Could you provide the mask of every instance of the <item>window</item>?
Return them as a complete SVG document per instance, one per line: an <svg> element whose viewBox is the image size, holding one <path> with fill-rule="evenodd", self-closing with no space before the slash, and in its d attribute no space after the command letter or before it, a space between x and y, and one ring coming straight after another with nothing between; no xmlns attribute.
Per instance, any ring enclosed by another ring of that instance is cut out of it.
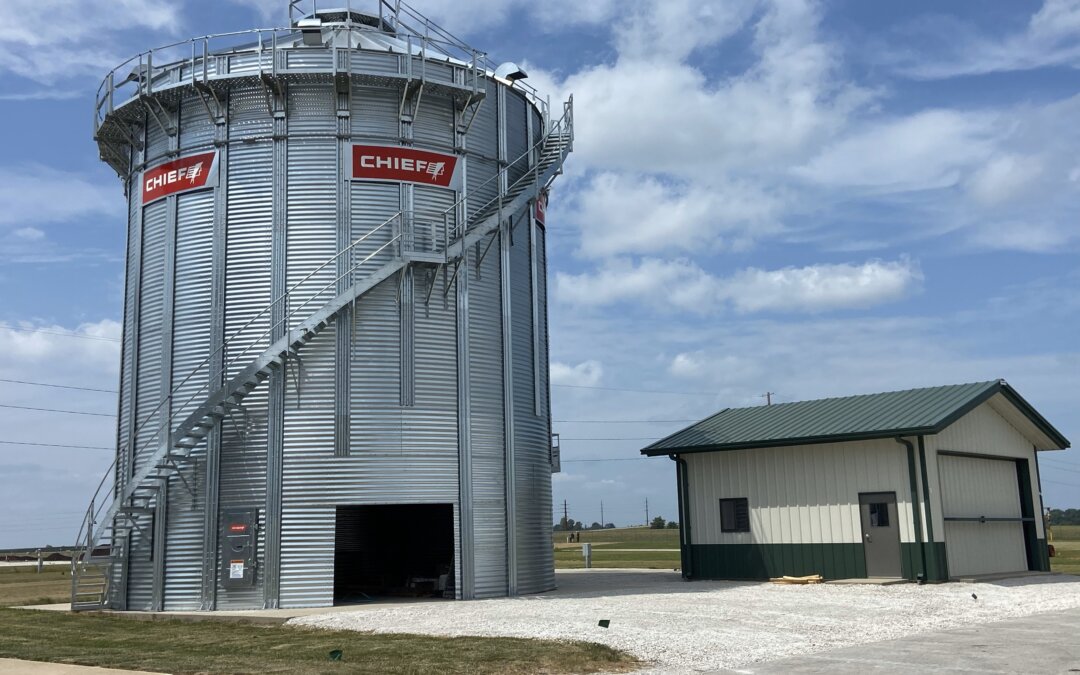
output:
<svg viewBox="0 0 1080 675"><path fill-rule="evenodd" d="M880 502L868 504L870 524L871 527L890 527L888 503Z"/></svg>
<svg viewBox="0 0 1080 675"><path fill-rule="evenodd" d="M750 532L750 524L748 502L747 498L729 498L727 499L720 499L721 529L722 532Z"/></svg>

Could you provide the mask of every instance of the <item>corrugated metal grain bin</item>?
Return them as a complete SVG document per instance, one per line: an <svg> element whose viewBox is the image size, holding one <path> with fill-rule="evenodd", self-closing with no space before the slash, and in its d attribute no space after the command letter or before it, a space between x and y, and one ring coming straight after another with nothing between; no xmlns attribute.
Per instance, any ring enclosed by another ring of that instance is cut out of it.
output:
<svg viewBox="0 0 1080 675"><path fill-rule="evenodd" d="M319 11L291 22L291 27L203 38L142 54L109 74L96 97L95 134L102 156L121 176L129 203L127 272L117 459L88 511L73 570L73 607L151 610L324 606L374 594L423 594L464 599L543 591L555 586L549 540L551 477L544 213L548 189L572 146L572 102L554 114L513 63L497 66L402 3L382 3L383 17L345 10Z"/></svg>

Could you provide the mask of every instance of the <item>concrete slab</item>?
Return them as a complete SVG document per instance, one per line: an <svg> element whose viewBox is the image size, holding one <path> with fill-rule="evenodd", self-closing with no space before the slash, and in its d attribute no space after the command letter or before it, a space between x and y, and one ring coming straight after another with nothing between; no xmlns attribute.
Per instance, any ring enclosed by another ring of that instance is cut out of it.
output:
<svg viewBox="0 0 1080 675"><path fill-rule="evenodd" d="M880 673L921 674L930 672L978 673L1080 673L1080 642L1074 638L1080 634L1080 608L956 629L919 634L901 639L865 644L854 647L783 659L721 672L746 674L813 673L847 674Z"/></svg>
<svg viewBox="0 0 1080 675"><path fill-rule="evenodd" d="M840 579L827 581L824 583L842 585L873 585L882 586L911 583L910 580L902 578L851 578L847 579Z"/></svg>
<svg viewBox="0 0 1080 675"><path fill-rule="evenodd" d="M122 674L130 673L135 671L111 669L79 665L0 658L0 673L20 675L99 675ZM138 671L152 675L156 675L145 671Z"/></svg>

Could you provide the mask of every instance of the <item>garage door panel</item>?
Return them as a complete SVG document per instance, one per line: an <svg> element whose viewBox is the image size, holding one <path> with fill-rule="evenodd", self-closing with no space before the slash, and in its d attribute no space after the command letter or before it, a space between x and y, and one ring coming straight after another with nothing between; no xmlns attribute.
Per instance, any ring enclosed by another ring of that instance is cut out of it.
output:
<svg viewBox="0 0 1080 675"><path fill-rule="evenodd" d="M940 459L943 510L946 516L959 517L1021 517L1021 510L1015 462L1009 461L942 455Z"/></svg>
<svg viewBox="0 0 1080 675"><path fill-rule="evenodd" d="M971 457L939 455L939 469L947 555L950 575L954 577L1028 570L1023 524L1019 519L1022 515L1015 462ZM1017 519L1003 521L991 519Z"/></svg>

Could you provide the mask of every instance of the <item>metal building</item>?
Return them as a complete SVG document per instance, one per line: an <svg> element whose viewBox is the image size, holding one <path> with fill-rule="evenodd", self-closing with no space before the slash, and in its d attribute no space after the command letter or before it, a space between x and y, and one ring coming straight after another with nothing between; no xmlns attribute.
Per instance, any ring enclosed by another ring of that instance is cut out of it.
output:
<svg viewBox="0 0 1080 675"><path fill-rule="evenodd" d="M1006 383L998 381L725 410L643 449L643 455L671 457L677 465L683 577L691 579L751 579L818 574L830 579L876 577L937 581L985 574L1050 570L1043 523L1037 452L1068 448L1070 443Z"/></svg>
<svg viewBox="0 0 1080 675"><path fill-rule="evenodd" d="M109 73L98 92L93 122L101 157L120 174L129 204L126 291L117 456L87 512L73 568L72 607L148 610L324 606L375 593L425 593L465 599L545 591L555 586L550 542L552 449L550 432L544 215L548 188L572 147L572 100L553 111L513 63L497 65L400 1L371 0L378 13L328 9L290 18L290 27L197 38L141 54Z"/></svg>

